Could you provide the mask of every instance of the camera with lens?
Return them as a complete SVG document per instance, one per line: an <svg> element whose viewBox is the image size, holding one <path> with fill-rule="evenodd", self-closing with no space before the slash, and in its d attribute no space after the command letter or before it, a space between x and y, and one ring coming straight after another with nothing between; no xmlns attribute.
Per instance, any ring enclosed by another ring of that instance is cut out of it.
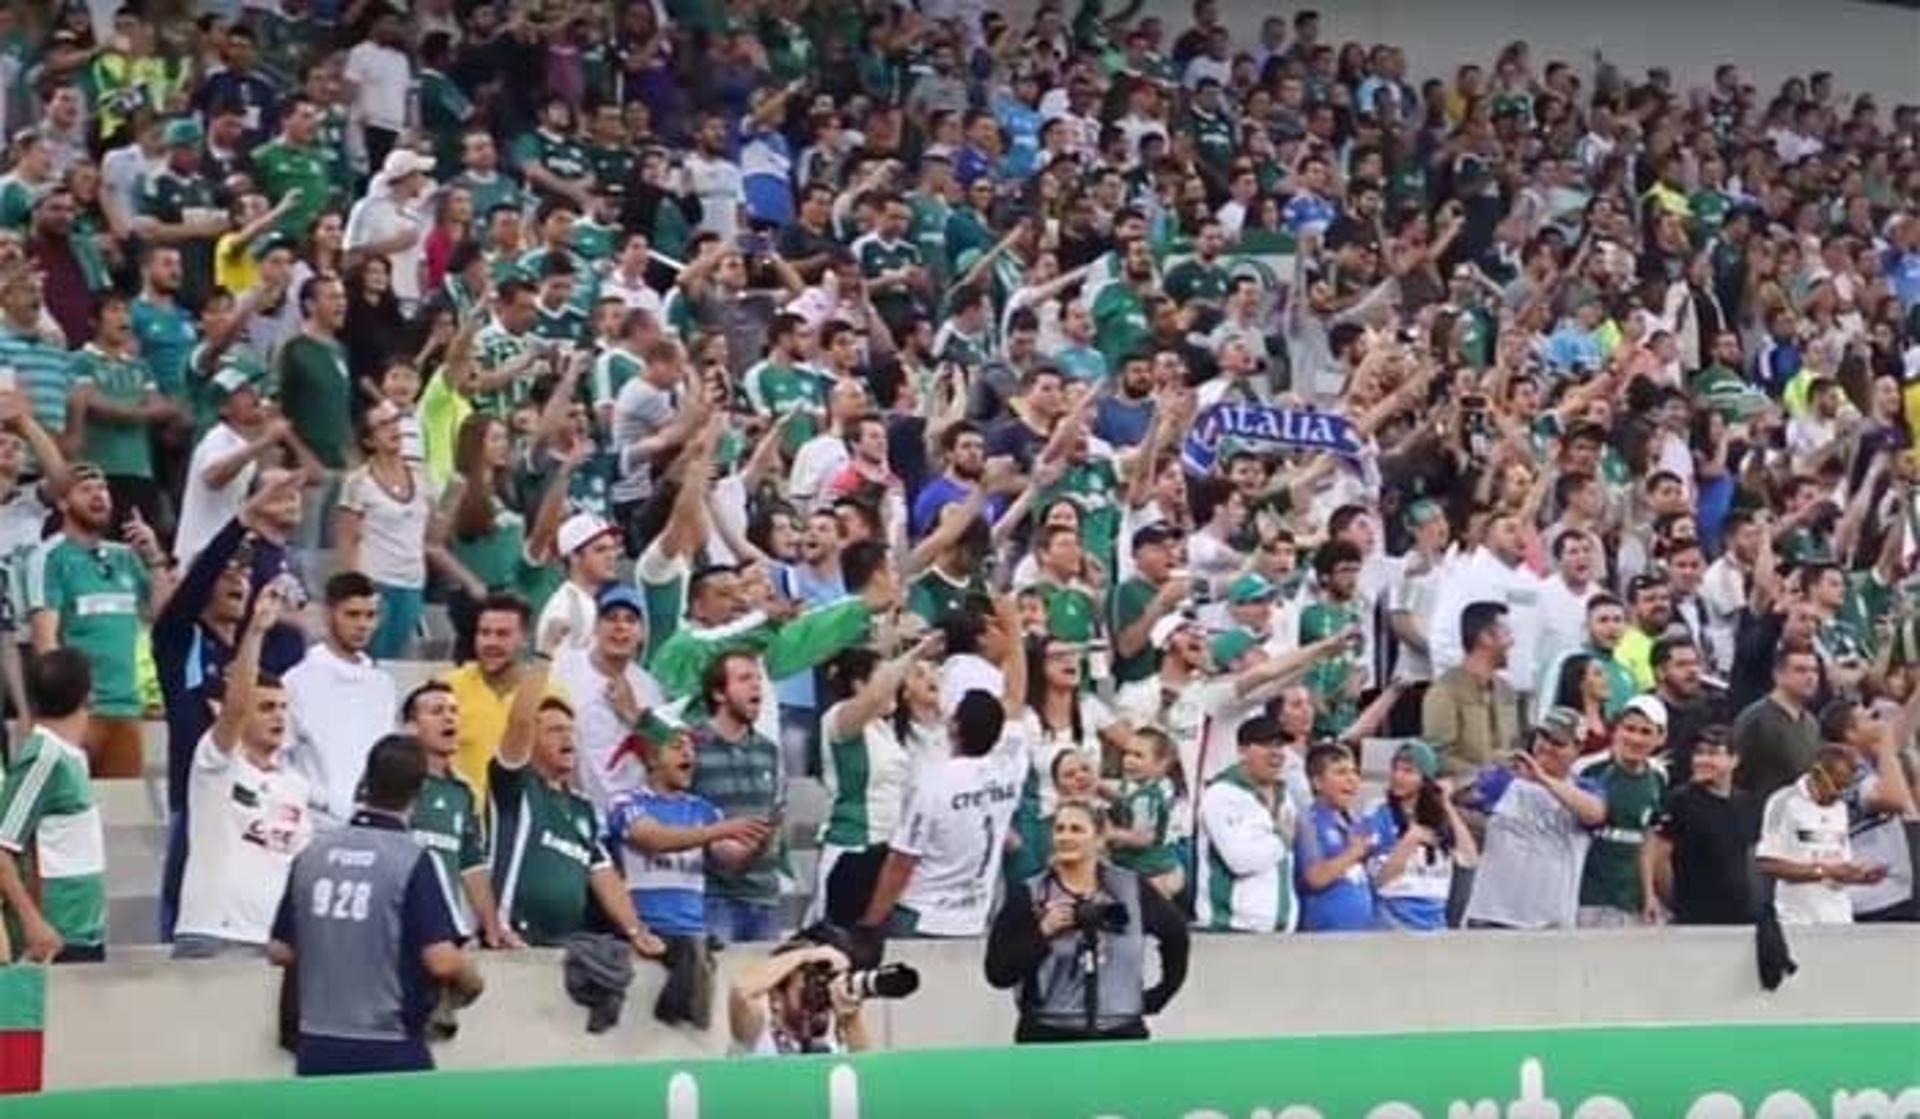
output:
<svg viewBox="0 0 1920 1119"><path fill-rule="evenodd" d="M794 938L795 943L823 945L839 949L848 959L852 968L845 974L848 987L855 1000L907 998L917 990L920 980L917 970L906 964L886 964L882 962L883 944L862 935L821 921L800 931ZM824 1012L832 1008L831 984L835 973L829 964L817 962L803 966L800 973L803 986L802 999L810 1012Z"/></svg>
<svg viewBox="0 0 1920 1119"><path fill-rule="evenodd" d="M1075 903L1073 911L1074 926L1084 935L1096 935L1102 933L1115 934L1123 932L1128 928L1129 914L1126 906L1120 902L1086 899Z"/></svg>

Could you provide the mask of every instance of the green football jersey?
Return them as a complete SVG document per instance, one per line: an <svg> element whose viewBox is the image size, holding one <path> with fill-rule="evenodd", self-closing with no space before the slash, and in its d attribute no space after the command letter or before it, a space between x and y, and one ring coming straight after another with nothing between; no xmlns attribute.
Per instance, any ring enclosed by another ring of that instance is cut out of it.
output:
<svg viewBox="0 0 1920 1119"><path fill-rule="evenodd" d="M143 422L118 420L89 412L85 424L84 455L109 476L152 479L153 471L151 428ZM157 386L146 364L137 354L116 356L89 344L75 354L69 376L73 385L90 384L104 401L126 408L142 404Z"/></svg>
<svg viewBox="0 0 1920 1119"><path fill-rule="evenodd" d="M567 788L550 786L528 767L508 768L497 758L489 762L490 834L493 838L492 883L504 921L531 946L554 946L586 925L590 904L589 881L592 871L612 865L599 841L593 804Z"/></svg>
<svg viewBox="0 0 1920 1119"><path fill-rule="evenodd" d="M1584 771L1583 778L1601 787L1607 810L1605 822L1596 832L1583 869L1579 895L1580 905L1611 908L1638 915L1642 906L1639 859L1651 821L1666 797L1667 779L1650 765L1635 774L1610 758Z"/></svg>
<svg viewBox="0 0 1920 1119"><path fill-rule="evenodd" d="M86 652L92 665L94 714L128 719L141 716L143 708L136 682L136 647L141 639L141 611L151 595L151 577L129 546L105 539L88 547L61 533L44 540L27 559L25 596L29 613L45 610L57 615L60 644Z"/></svg>
<svg viewBox="0 0 1920 1119"><path fill-rule="evenodd" d="M465 782L450 774L445 776L428 774L410 814L410 831L432 860L450 912L460 933L471 936L477 925L461 879L466 872L486 866L487 856L472 791Z"/></svg>
<svg viewBox="0 0 1920 1119"><path fill-rule="evenodd" d="M39 904L43 916L69 946L97 947L105 942L106 900L104 833L101 816L92 798L89 765L85 752L42 727L36 728L17 752L0 785L0 848L32 860L41 889ZM22 942L11 911L7 915L15 946Z"/></svg>

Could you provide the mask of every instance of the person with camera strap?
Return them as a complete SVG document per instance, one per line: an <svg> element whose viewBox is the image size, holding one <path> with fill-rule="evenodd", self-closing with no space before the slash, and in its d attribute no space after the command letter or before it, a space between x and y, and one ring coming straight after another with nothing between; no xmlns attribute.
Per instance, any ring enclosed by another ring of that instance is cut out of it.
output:
<svg viewBox="0 0 1920 1119"><path fill-rule="evenodd" d="M1053 854L1047 870L1025 882L1010 884L988 936L985 970L988 981L997 988L1018 987L1019 1016L1015 1043L1146 1039L1149 1035L1144 1017L1158 1013L1182 986L1188 965L1189 935L1182 915L1159 891L1143 888L1139 876L1104 861L1107 821L1099 806L1073 799L1059 804L1053 819ZM1161 979L1152 987L1145 986L1146 939L1157 941Z"/></svg>

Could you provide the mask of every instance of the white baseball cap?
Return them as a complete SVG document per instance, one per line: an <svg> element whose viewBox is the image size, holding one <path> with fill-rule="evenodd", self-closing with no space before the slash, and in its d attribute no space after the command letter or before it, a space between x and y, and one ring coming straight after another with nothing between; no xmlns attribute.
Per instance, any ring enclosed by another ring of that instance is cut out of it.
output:
<svg viewBox="0 0 1920 1119"><path fill-rule="evenodd" d="M600 516L590 513L582 512L573 514L560 527L557 534L558 551L562 557L569 557L603 535L617 532L617 527Z"/></svg>
<svg viewBox="0 0 1920 1119"><path fill-rule="evenodd" d="M396 148L387 154L380 171L380 178L386 182L393 182L412 174L431 174L435 167L435 163L432 159L405 148Z"/></svg>
<svg viewBox="0 0 1920 1119"><path fill-rule="evenodd" d="M1176 632L1189 625L1198 625L1197 619L1183 613L1176 611L1164 615L1156 621L1149 631L1149 642L1151 647L1157 650L1164 650Z"/></svg>
<svg viewBox="0 0 1920 1119"><path fill-rule="evenodd" d="M1641 694L1633 697L1626 702L1621 711L1620 718L1630 713L1637 713L1650 722L1663 733L1667 730L1669 724L1667 707L1659 697L1649 694Z"/></svg>

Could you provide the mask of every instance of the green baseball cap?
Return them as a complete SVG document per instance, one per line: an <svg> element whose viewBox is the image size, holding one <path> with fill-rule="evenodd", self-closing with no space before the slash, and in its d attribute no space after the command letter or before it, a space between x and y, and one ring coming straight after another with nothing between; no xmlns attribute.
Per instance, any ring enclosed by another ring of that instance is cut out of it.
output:
<svg viewBox="0 0 1920 1119"><path fill-rule="evenodd" d="M1257 572L1247 572L1238 576L1228 585L1227 596L1230 605L1244 605L1269 601L1277 596L1278 590L1270 581Z"/></svg>
<svg viewBox="0 0 1920 1119"><path fill-rule="evenodd" d="M1444 511L1436 501L1423 498L1411 503L1406 509L1405 519L1408 526L1416 528L1444 516Z"/></svg>
<svg viewBox="0 0 1920 1119"><path fill-rule="evenodd" d="M243 388L252 388L258 391L260 382L264 379L265 371L256 360L246 355L231 352L223 356L215 373L209 380L212 398L217 402L222 400Z"/></svg>
<svg viewBox="0 0 1920 1119"><path fill-rule="evenodd" d="M168 147L197 146L202 143L204 136L202 128L195 120L188 118L177 118L166 123L162 135L163 144Z"/></svg>
<svg viewBox="0 0 1920 1119"><path fill-rule="evenodd" d="M1437 777L1440 771L1440 762L1438 754L1433 746L1424 741L1415 739L1402 743L1395 752L1393 760L1407 759L1423 777L1431 779Z"/></svg>
<svg viewBox="0 0 1920 1119"><path fill-rule="evenodd" d="M1258 642L1245 631L1237 628L1222 632L1213 637L1209 647L1212 658L1216 666L1223 667L1229 665L1254 648Z"/></svg>

